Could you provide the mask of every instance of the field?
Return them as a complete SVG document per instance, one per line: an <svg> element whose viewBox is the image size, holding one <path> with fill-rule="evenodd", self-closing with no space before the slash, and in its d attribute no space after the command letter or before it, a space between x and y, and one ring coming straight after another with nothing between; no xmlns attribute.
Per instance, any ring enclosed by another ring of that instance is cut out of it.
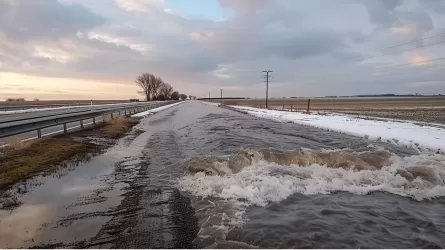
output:
<svg viewBox="0 0 445 250"><path fill-rule="evenodd" d="M383 98L314 98L310 100L309 111L328 111L345 113L362 116L391 118L407 120L412 120L424 122L440 123L445 124L445 96L440 96L436 97L395 97L391 98L387 97ZM308 103L308 99L299 98L297 99L269 99L268 103L269 109L293 111L307 111ZM234 105L247 106L261 108L265 108L265 99L227 99L222 102L227 105ZM211 100L214 102L220 102L220 100Z"/></svg>

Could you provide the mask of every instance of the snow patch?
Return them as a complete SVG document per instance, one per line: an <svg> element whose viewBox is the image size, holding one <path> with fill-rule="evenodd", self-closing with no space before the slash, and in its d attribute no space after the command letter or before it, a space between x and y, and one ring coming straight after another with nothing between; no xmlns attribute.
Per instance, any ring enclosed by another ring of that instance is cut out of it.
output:
<svg viewBox="0 0 445 250"><path fill-rule="evenodd" d="M445 129L431 126L419 126L413 122L407 121L402 122L362 119L352 116L336 114L330 114L322 115L270 110L239 106L230 106L230 107L247 112L249 114L257 117L269 119L281 122L291 122L340 132L373 140L378 140L387 141L399 145L403 145L415 148L419 150L441 151L445 151Z"/></svg>
<svg viewBox="0 0 445 250"><path fill-rule="evenodd" d="M217 103L205 101L201 101L201 103L213 106L219 106L220 104L221 103Z"/></svg>
<svg viewBox="0 0 445 250"><path fill-rule="evenodd" d="M184 103L184 101L180 102L179 102L171 104L156 108L139 113L132 115L132 117L145 117L158 112L171 107Z"/></svg>

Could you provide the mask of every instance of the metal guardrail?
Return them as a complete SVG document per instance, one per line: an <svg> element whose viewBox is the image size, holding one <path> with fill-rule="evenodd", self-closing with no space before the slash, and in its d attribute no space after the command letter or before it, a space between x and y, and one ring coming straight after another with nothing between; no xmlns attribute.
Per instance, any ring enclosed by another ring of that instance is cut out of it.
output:
<svg viewBox="0 0 445 250"><path fill-rule="evenodd" d="M74 109L70 108L58 110L56 110L57 114L48 114L37 116L40 118L58 115L67 114L72 114L84 112L89 111L95 111L106 110L114 108L116 108L116 106L111 106L99 107L87 105L83 106L79 106L79 107ZM26 120L36 118L36 117L19 118L17 117L7 118L5 119L0 116L1 120L0 119L0 124L15 121ZM148 104L151 105L155 104L155 102L145 102L143 103L139 103L127 104L123 103L120 105L127 105L124 107L128 107L143 106ZM26 114L39 114L37 111L36 112L32 112L30 113L26 112ZM48 110L48 112L53 112L50 110ZM120 109L123 106L119 106Z"/></svg>
<svg viewBox="0 0 445 250"><path fill-rule="evenodd" d="M63 125L65 134L68 132L67 124L80 121L80 127L84 128L83 120L93 119L93 124L96 125L96 117L111 114L111 118L113 118L113 114L117 113L120 114L124 113L125 115L132 114L163 106L177 102L178 101L170 101L168 102L164 102L129 105L125 107L113 108L104 109L71 113L59 114L39 117L35 117L27 119L20 118L10 121L0 123L0 138L4 138L33 131L37 131L37 137L41 139L42 135L41 130L45 128L56 126Z"/></svg>

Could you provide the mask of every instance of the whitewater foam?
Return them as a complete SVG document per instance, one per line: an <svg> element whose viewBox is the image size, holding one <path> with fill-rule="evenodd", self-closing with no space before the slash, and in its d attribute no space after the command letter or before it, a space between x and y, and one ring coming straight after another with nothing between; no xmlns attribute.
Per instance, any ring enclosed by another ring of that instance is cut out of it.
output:
<svg viewBox="0 0 445 250"><path fill-rule="evenodd" d="M391 154L390 159L391 164L375 170L359 170L351 168L333 168L326 165L314 164L303 166L294 164L286 165L281 165L271 162L259 161L245 167L238 173L219 175L206 175L204 171L182 177L179 181L178 185L180 189L207 200L217 199L221 207L230 204L231 209L237 209L237 213L224 214L225 219L214 225L206 225L207 231L202 231L199 237L206 235L214 230L223 228L226 235L233 227L242 226L245 222L244 214L248 206L265 206L271 202L279 202L294 194L308 195L325 194L340 192L347 192L357 195L364 195L379 191L410 198L419 201L437 198L445 196L445 156L440 154L432 155L422 154L404 158ZM218 214L222 217L222 212L218 213L209 209L213 215Z"/></svg>

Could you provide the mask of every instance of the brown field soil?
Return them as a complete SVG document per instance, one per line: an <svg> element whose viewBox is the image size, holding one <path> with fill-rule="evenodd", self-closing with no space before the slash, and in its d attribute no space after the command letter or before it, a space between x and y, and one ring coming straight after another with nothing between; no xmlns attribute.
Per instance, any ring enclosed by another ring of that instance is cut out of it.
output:
<svg viewBox="0 0 445 250"><path fill-rule="evenodd" d="M397 109L432 109L441 107L445 109L445 96L436 97L411 97L389 98L315 98L310 100L310 110L377 110L388 109L392 110ZM308 99L299 98L297 99L269 99L268 102L270 108L276 109L281 108L290 109L291 105L294 110L306 110L308 102ZM265 99L255 99L233 100L223 100L223 103L227 105L236 105L256 107L265 107ZM221 102L218 100L212 100L215 102Z"/></svg>
<svg viewBox="0 0 445 250"><path fill-rule="evenodd" d="M445 109L429 109L431 110L423 109L418 110L391 110L369 111L339 111L339 112L352 115L356 115L362 117L376 117L415 121L430 123L434 123L445 124Z"/></svg>
<svg viewBox="0 0 445 250"><path fill-rule="evenodd" d="M369 117L376 117L416 121L423 122L445 124L445 96L440 96L436 97L411 97L389 98L319 98L311 99L310 106L310 111L326 111L339 112L354 115ZM271 99L268 101L270 109L293 111L307 111L308 99ZM237 105L261 108L265 108L265 99L247 99L243 100L224 100L223 103L227 105ZM219 102L217 99L213 102Z"/></svg>

